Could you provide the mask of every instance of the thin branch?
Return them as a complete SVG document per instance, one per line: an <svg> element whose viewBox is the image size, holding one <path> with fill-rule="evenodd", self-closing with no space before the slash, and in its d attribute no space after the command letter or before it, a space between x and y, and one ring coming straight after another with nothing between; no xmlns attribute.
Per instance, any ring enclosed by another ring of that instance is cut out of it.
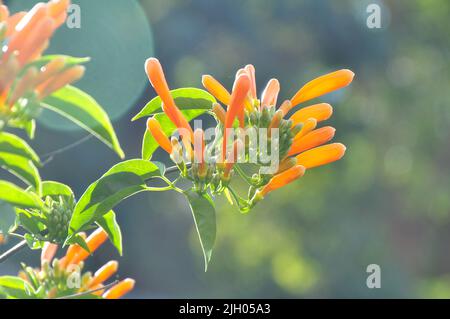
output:
<svg viewBox="0 0 450 319"><path fill-rule="evenodd" d="M93 135L88 135L68 145L54 151L48 153L41 156L43 158L47 158L42 164L43 167L53 160L55 156L61 154L78 146L93 138Z"/></svg>
<svg viewBox="0 0 450 319"><path fill-rule="evenodd" d="M7 251L0 256L0 263L2 263L14 255L27 246L27 242L24 240L23 240Z"/></svg>
<svg viewBox="0 0 450 319"><path fill-rule="evenodd" d="M105 286L95 289L83 292L77 293L72 295L55 298L56 299L70 299L79 297L91 294L98 291L105 290L112 287L118 283L120 282L117 280Z"/></svg>

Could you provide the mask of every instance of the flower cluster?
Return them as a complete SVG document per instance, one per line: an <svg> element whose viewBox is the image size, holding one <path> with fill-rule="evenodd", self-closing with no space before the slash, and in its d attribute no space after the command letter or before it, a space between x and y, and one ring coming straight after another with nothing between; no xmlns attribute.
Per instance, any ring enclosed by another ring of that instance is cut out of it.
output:
<svg viewBox="0 0 450 319"><path fill-rule="evenodd" d="M329 126L317 128L318 123L328 120L333 112L333 108L327 103L316 104L291 112L298 105L349 85L353 81L354 73L344 69L317 78L304 85L291 99L285 101L277 108L280 85L277 79L270 80L259 98L257 92L255 69L252 65L248 65L237 72L231 93L211 75L203 75L202 82L204 86L226 109L216 102L211 108L218 124L215 130L217 134L211 144L206 146L205 132L200 129L193 130L172 97L161 66L157 59L151 58L146 61L146 71L152 85L162 101L162 109L176 127L181 138L181 144L176 137L168 138L155 117L150 118L147 123L148 129L161 147L169 153L183 175L192 180L198 191L203 192L209 190L213 193L230 192L242 211L246 212L269 193L294 181L304 175L306 170L325 165L338 160L343 157L347 147L340 143L326 144L334 137L335 129ZM246 201L234 193L229 185L234 169L251 185ZM264 151L278 164L273 171L263 170L265 164ZM251 176L247 175L240 165L253 163L260 169ZM256 142L252 140L248 130L256 132ZM191 170L186 169L188 160L192 163Z"/></svg>
<svg viewBox="0 0 450 319"><path fill-rule="evenodd" d="M46 243L41 254L41 268L39 269L23 266L23 270L19 273L19 277L28 282L36 293L34 297L41 298L55 298L71 296L90 297L95 297L109 299L117 299L123 296L132 290L134 286L134 280L128 278L121 281L107 289L104 288L105 282L113 276L118 270L118 261L110 261L93 274L89 272L82 273L84 265L84 261L89 257L89 253L79 245L71 245L67 250L65 256L60 259L54 258L57 252L58 245L49 243ZM86 238L86 244L92 254L95 251L105 242L108 237L106 233L100 228ZM85 238L85 233L80 235Z"/></svg>
<svg viewBox="0 0 450 319"><path fill-rule="evenodd" d="M52 0L47 3L38 3L28 12L20 12L10 15L7 5L0 4L0 42L1 46L0 59L0 121L5 122L10 119L15 119L19 117L33 117L35 110L30 109L32 105L65 86L78 80L84 75L85 70L84 66L68 64L64 57L57 57L41 63L36 63L48 46L50 39L54 33L64 22L67 16L67 9L70 4L70 0Z"/></svg>

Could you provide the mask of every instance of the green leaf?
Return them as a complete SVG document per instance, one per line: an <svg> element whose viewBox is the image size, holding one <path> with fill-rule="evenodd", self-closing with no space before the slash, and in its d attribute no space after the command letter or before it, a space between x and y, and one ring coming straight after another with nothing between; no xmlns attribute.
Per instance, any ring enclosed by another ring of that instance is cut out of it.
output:
<svg viewBox="0 0 450 319"><path fill-rule="evenodd" d="M111 211L99 218L96 223L107 233L110 240L121 256L123 251L122 248L122 236L119 224L117 222L115 212Z"/></svg>
<svg viewBox="0 0 450 319"><path fill-rule="evenodd" d="M44 66L52 60L56 59L57 58L64 58L66 67L70 67L81 64L84 64L90 61L90 57L74 57L66 55L45 55L31 63L27 64L23 71L21 73L23 74L28 68L33 67L40 68Z"/></svg>
<svg viewBox="0 0 450 319"><path fill-rule="evenodd" d="M36 194L26 191L11 183L4 181L0 181L0 200L21 208L42 208L43 204Z"/></svg>
<svg viewBox="0 0 450 319"><path fill-rule="evenodd" d="M172 96L174 99L176 104L180 110L204 110L204 113L212 108L212 104L216 102L216 100L211 94L204 90L195 88L182 88L170 91ZM139 120L138 119L163 112L161 107L162 103L161 99L158 95L150 101L131 121Z"/></svg>
<svg viewBox="0 0 450 319"><path fill-rule="evenodd" d="M90 249L86 241L83 237L78 234L76 234L68 239L65 243L65 246L69 245L73 245L77 244L78 245L86 251L90 253L91 253Z"/></svg>
<svg viewBox="0 0 450 319"><path fill-rule="evenodd" d="M188 199L193 216L196 228L204 256L205 266L205 271L207 271L208 265L211 259L213 247L215 242L216 234L216 218L214 205L209 195L205 194L202 195L193 191L186 192L187 199Z"/></svg>
<svg viewBox="0 0 450 319"><path fill-rule="evenodd" d="M9 133L4 132L0 132L0 152L8 153L20 156L31 160L37 164L40 163L40 159L33 149L28 145L29 144L17 136Z"/></svg>
<svg viewBox="0 0 450 319"><path fill-rule="evenodd" d="M151 162L137 159L121 162L113 167L98 180L89 186L76 205L69 227L69 235L76 233L95 222L115 206L125 199L137 193L147 190L146 180L153 177L161 176L158 166Z"/></svg>
<svg viewBox="0 0 450 319"><path fill-rule="evenodd" d="M35 166L32 161L28 159L21 156L3 152L0 152L0 167L1 167L15 175L23 181L29 185L34 187L38 192L40 191L41 179L38 170Z"/></svg>
<svg viewBox="0 0 450 319"><path fill-rule="evenodd" d="M32 297L34 290L29 283L22 279L18 277L8 276L2 276L0 279L0 295L4 295L8 298L17 299L27 299Z"/></svg>
<svg viewBox="0 0 450 319"><path fill-rule="evenodd" d="M38 217L25 210L17 208L16 211L16 224L26 229L29 233L37 235L42 231L45 227L40 221Z"/></svg>
<svg viewBox="0 0 450 319"><path fill-rule="evenodd" d="M154 152L158 149L159 145L147 129L144 134L143 142L142 147L142 158L145 160L150 160ZM176 131L176 127L164 113L160 113L155 115L155 119L159 122L162 128L164 133L168 136L170 136ZM190 121L205 113L208 110L184 110L186 111L181 111L187 120Z"/></svg>
<svg viewBox="0 0 450 319"><path fill-rule="evenodd" d="M46 181L42 182L42 198L44 198L48 196L52 197L54 200L58 200L60 196L68 198L66 199L74 198L74 195L72 189L68 186L64 184L58 182L50 181Z"/></svg>
<svg viewBox="0 0 450 319"><path fill-rule="evenodd" d="M115 151L121 158L124 158L124 154L121 148L118 140L108 116L101 106L88 94L72 86L67 86L60 90L59 90L48 97L41 103L42 107L49 109L65 117L89 132Z"/></svg>
<svg viewBox="0 0 450 319"><path fill-rule="evenodd" d="M20 118L21 119L15 119L8 121L8 126L19 129L24 130L30 139L34 139L36 127L36 123L34 119L27 119L29 118L24 119Z"/></svg>
<svg viewBox="0 0 450 319"><path fill-rule="evenodd" d="M0 201L0 233L7 234L14 225L16 216L14 208L9 204L2 201Z"/></svg>

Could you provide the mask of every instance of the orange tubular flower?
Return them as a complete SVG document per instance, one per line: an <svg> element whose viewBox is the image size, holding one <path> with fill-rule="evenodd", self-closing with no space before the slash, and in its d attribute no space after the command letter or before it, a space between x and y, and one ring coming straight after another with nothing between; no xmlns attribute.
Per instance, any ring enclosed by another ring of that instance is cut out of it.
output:
<svg viewBox="0 0 450 319"><path fill-rule="evenodd" d="M303 123L310 118L313 118L317 120L317 122L321 122L327 120L331 117L333 113L333 109L331 105L327 103L320 103L322 104L317 104L303 108L294 113L289 119L293 121L293 125L300 124L298 123Z"/></svg>
<svg viewBox="0 0 450 319"><path fill-rule="evenodd" d="M278 80L276 79L271 79L268 83L265 89L262 94L261 102L261 106L264 107L268 107L275 106L277 101L277 99L280 89L280 85Z"/></svg>
<svg viewBox="0 0 450 319"><path fill-rule="evenodd" d="M116 299L120 298L129 292L134 288L135 283L136 282L132 279L127 278L116 285L114 286L106 292L104 293L102 297L106 299Z"/></svg>
<svg viewBox="0 0 450 319"><path fill-rule="evenodd" d="M303 165L307 169L317 167L331 163L340 159L345 155L346 148L343 144L339 143L335 143L322 146L312 149L300 154L296 157L299 165Z"/></svg>
<svg viewBox="0 0 450 319"><path fill-rule="evenodd" d="M300 138L304 136L315 129L317 126L317 120L314 118L310 118L304 122L302 128L299 133L294 137L296 138Z"/></svg>
<svg viewBox="0 0 450 319"><path fill-rule="evenodd" d="M250 79L251 84L250 89L250 95L252 99L257 99L257 95L256 78L256 73L255 68L253 65L249 64L247 65L246 65L245 69Z"/></svg>
<svg viewBox="0 0 450 319"><path fill-rule="evenodd" d="M58 245L46 242L42 250L41 255L41 265L42 265L47 262L50 263L51 261L54 257L57 251L58 247Z"/></svg>
<svg viewBox="0 0 450 319"><path fill-rule="evenodd" d="M117 261L110 261L94 273L94 276L90 282L89 284L89 288L93 289L98 286L102 284L118 271L118 265L119 265Z"/></svg>
<svg viewBox="0 0 450 319"><path fill-rule="evenodd" d="M210 75L204 75L202 78L202 83L205 88L214 96L221 102L226 105L230 105L231 95L225 87L213 77Z"/></svg>
<svg viewBox="0 0 450 319"><path fill-rule="evenodd" d="M199 165L199 176L205 176L206 174L205 152L204 132L200 129L196 129L194 133L194 162Z"/></svg>
<svg viewBox="0 0 450 319"><path fill-rule="evenodd" d="M222 157L225 158L227 146L228 133L227 130L232 128L233 123L236 117L243 111L244 107L244 102L246 98L250 88L250 78L246 75L240 75L236 79L229 107L226 116L225 122L223 143L222 152ZM240 119L240 126L243 127L244 124L241 117Z"/></svg>
<svg viewBox="0 0 450 319"><path fill-rule="evenodd" d="M154 58L150 58L146 61L145 66L146 72L150 82L161 99L163 104L163 110L169 118L177 127L180 131L180 135L192 141L193 137L193 131L190 125L176 105L174 100L170 93L170 91L161 65L158 59Z"/></svg>
<svg viewBox="0 0 450 319"><path fill-rule="evenodd" d="M85 72L85 67L79 65L70 68L62 72L51 79L36 89L38 96L42 99L46 97L52 93L60 89L69 84L77 81L82 78Z"/></svg>
<svg viewBox="0 0 450 319"><path fill-rule="evenodd" d="M259 196L265 197L269 193L286 185L300 178L304 175L305 171L305 167L301 165L297 165L273 177L265 187L260 191Z"/></svg>
<svg viewBox="0 0 450 319"><path fill-rule="evenodd" d="M220 104L216 103L214 103L212 108L212 112L215 114L217 119L220 123L225 124L226 114L225 110L224 110Z"/></svg>
<svg viewBox="0 0 450 319"><path fill-rule="evenodd" d="M313 131L309 133L302 137L294 139L293 144L287 156L292 156L321 145L325 144L333 138L335 134L335 128L328 126L329 127L324 127Z"/></svg>
<svg viewBox="0 0 450 319"><path fill-rule="evenodd" d="M155 139L156 141L167 153L172 154L172 146L171 142L164 132L159 122L153 117L147 120L147 127L149 131Z"/></svg>
<svg viewBox="0 0 450 319"><path fill-rule="evenodd" d="M91 253L93 253L100 246L105 242L108 237L107 233L102 229L100 228L95 231L86 239L86 243ZM68 264L77 264L84 260L89 256L89 252L78 246L79 248L75 253L74 257L70 261L69 259Z"/></svg>
<svg viewBox="0 0 450 319"><path fill-rule="evenodd" d="M354 77L354 73L349 70L345 69L343 70L336 71L317 78L309 82L302 87L294 96L291 101L293 107L301 103L315 98L326 94L339 89L345 87L351 83Z"/></svg>

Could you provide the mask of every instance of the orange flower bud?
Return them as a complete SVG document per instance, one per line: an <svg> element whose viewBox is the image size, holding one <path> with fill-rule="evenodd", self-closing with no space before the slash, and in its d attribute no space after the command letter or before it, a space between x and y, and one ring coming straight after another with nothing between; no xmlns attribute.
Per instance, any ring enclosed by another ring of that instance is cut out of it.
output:
<svg viewBox="0 0 450 319"><path fill-rule="evenodd" d="M226 153L228 133L227 130L231 128L236 117L243 111L244 107L244 102L247 96L248 92L250 88L250 78L246 75L240 75L236 80L234 89L232 94L229 108L227 112L225 122L222 155L224 157ZM242 127L244 123L240 123Z"/></svg>
<svg viewBox="0 0 450 319"><path fill-rule="evenodd" d="M273 177L269 182L260 192L260 196L265 197L269 193L290 183L298 179L304 175L305 171L305 167L301 165L297 165Z"/></svg>
<svg viewBox="0 0 450 319"><path fill-rule="evenodd" d="M24 75L15 86L12 95L10 95L8 103L9 106L13 106L17 101L20 98L26 93L32 89L34 88L35 82L38 74L36 68L33 67L28 69Z"/></svg>
<svg viewBox="0 0 450 319"><path fill-rule="evenodd" d="M338 160L342 158L345 154L346 148L343 144L339 143L334 143L315 148L307 151L297 156L298 164L305 166L308 169L328 164Z"/></svg>
<svg viewBox="0 0 450 319"><path fill-rule="evenodd" d="M313 80L304 85L294 96L291 100L293 107L301 103L315 98L326 94L344 87L348 85L353 81L354 74L351 70L344 69L324 75Z"/></svg>
<svg viewBox="0 0 450 319"><path fill-rule="evenodd" d="M134 288L135 283L136 282L132 279L127 278L111 288L106 292L103 294L103 298L108 299L118 299L120 298L129 292Z"/></svg>
<svg viewBox="0 0 450 319"><path fill-rule="evenodd" d="M86 240L86 243L91 253L95 252L106 240L108 237L107 233L101 228L99 228L91 234ZM89 252L80 247L79 251L77 251L75 256L73 258L69 263L70 264L77 264L84 260L89 256Z"/></svg>
<svg viewBox="0 0 450 319"><path fill-rule="evenodd" d="M317 120L314 118L308 118L303 124L303 126L299 133L293 138L295 139L299 139L303 137L315 129L317 125Z"/></svg>
<svg viewBox="0 0 450 319"><path fill-rule="evenodd" d="M2 22L8 19L9 15L9 12L8 7L2 4L0 4L0 22Z"/></svg>
<svg viewBox="0 0 450 319"><path fill-rule="evenodd" d="M48 12L51 17L55 19L61 15L62 13L66 12L69 6L71 1L69 0L52 0L47 4L48 8Z"/></svg>
<svg viewBox="0 0 450 319"><path fill-rule="evenodd" d="M164 132L159 122L153 117L148 119L147 123L147 127L149 131L155 139L158 144L168 153L171 154L172 152L172 145L169 139Z"/></svg>
<svg viewBox="0 0 450 319"><path fill-rule="evenodd" d="M215 115L218 121L222 123L223 124L225 124L226 113L225 111L220 104L216 103L214 103L212 109L212 111Z"/></svg>
<svg viewBox="0 0 450 319"><path fill-rule="evenodd" d="M44 246L41 253L41 265L42 265L46 262L50 263L54 257L57 251L59 245L47 242L44 245Z"/></svg>
<svg viewBox="0 0 450 319"><path fill-rule="evenodd" d="M280 110L278 110L274 115L268 128L268 136L270 137L272 133L272 129L276 129L280 127L279 126L283 117L283 112Z"/></svg>
<svg viewBox="0 0 450 319"><path fill-rule="evenodd" d="M36 85L37 85L41 84L50 79L61 71L65 66L65 59L61 57L59 57L52 60L40 69L40 72L37 80L36 81Z"/></svg>
<svg viewBox="0 0 450 319"><path fill-rule="evenodd" d="M15 27L15 31L13 35L8 44L8 48L3 57L4 62L15 50L20 51L24 44L24 43L29 41L32 34L36 35L36 28L40 22L41 22L46 18L47 14L47 6L43 3L38 3L28 12L22 17ZM53 22L51 18L48 19ZM50 22L46 22L47 24Z"/></svg>
<svg viewBox="0 0 450 319"><path fill-rule="evenodd" d="M321 103L317 104L303 108L294 113L289 119L293 121L293 125L296 125L300 123L303 123L310 118L315 118L319 122L324 121L330 118L333 113L333 109L331 105L327 103Z"/></svg>
<svg viewBox="0 0 450 319"><path fill-rule="evenodd" d="M268 83L265 89L262 94L261 103L261 107L266 107L275 106L277 101L278 96L280 89L280 85L278 80L276 79L271 79Z"/></svg>
<svg viewBox="0 0 450 319"><path fill-rule="evenodd" d="M229 178L231 170L238 160L239 154L242 149L243 145L241 141L240 140L236 140L233 144L233 149L232 154L228 154L225 165L224 166L224 172L223 174L225 178Z"/></svg>
<svg viewBox="0 0 450 319"><path fill-rule="evenodd" d="M206 90L210 93L218 100L224 104L229 106L231 98L231 95L225 87L213 77L210 75L203 75L202 79L202 83Z"/></svg>
<svg viewBox="0 0 450 319"><path fill-rule="evenodd" d="M89 288L92 289L97 289L93 287L95 287L103 283L116 273L118 269L118 265L119 265L117 261L110 261L94 273L94 276L89 284Z"/></svg>
<svg viewBox="0 0 450 319"><path fill-rule="evenodd" d="M283 116L286 116L290 110L291 110L292 106L291 102L289 100L285 100L287 101L284 101L281 105L279 109L280 110L283 112Z"/></svg>
<svg viewBox="0 0 450 319"><path fill-rule="evenodd" d="M297 159L294 157L290 157L286 158L280 163L279 168L277 172L277 174L279 174L297 165Z"/></svg>
<svg viewBox="0 0 450 319"><path fill-rule="evenodd" d="M292 146L288 153L288 156L292 156L321 145L326 143L334 137L335 133L335 128L327 126L329 127L324 127L313 131L309 133L303 137L294 139Z"/></svg>
<svg viewBox="0 0 450 319"><path fill-rule="evenodd" d="M77 65L66 70L57 75L50 81L46 82L42 85L37 88L36 90L40 99L44 98L56 91L68 85L77 81L82 78L85 72L85 66Z"/></svg>
<svg viewBox="0 0 450 319"><path fill-rule="evenodd" d="M252 64L248 64L245 68L250 79L251 84L250 87L250 94L253 99L257 99L257 90L256 83L255 68Z"/></svg>
<svg viewBox="0 0 450 319"><path fill-rule="evenodd" d="M173 97L171 96L169 88L161 65L158 59L154 58L150 58L146 60L145 66L146 72L150 82L161 99L163 103L162 107L164 111L171 121L180 129L181 128L185 130L180 131L180 134L190 138L192 140L193 136L193 132L188 122L175 104Z"/></svg>
<svg viewBox="0 0 450 319"><path fill-rule="evenodd" d="M18 58L20 64L25 65L33 56L40 55L42 50L46 48L46 42L50 38L54 31L54 27L55 23L50 17L46 17L39 21L34 29L30 31L26 39L18 50L19 53Z"/></svg>
<svg viewBox="0 0 450 319"><path fill-rule="evenodd" d="M200 129L196 129L194 133L194 162L198 164L199 164L199 175L201 175L202 176L205 172L205 166L206 168L204 155L205 153L204 132Z"/></svg>
<svg viewBox="0 0 450 319"><path fill-rule="evenodd" d="M16 31L15 29L17 25L21 20L27 13L28 12L23 11L14 14L10 16L9 17L6 21L7 28L6 33L6 37L8 38L12 36Z"/></svg>
<svg viewBox="0 0 450 319"><path fill-rule="evenodd" d="M71 262L77 253L78 254L82 249L79 245L76 244L74 245L70 245L68 249L67 250L66 254L60 261L60 266L63 268L72 263ZM82 232L78 234L78 235L85 240L86 238L86 234L83 232Z"/></svg>

